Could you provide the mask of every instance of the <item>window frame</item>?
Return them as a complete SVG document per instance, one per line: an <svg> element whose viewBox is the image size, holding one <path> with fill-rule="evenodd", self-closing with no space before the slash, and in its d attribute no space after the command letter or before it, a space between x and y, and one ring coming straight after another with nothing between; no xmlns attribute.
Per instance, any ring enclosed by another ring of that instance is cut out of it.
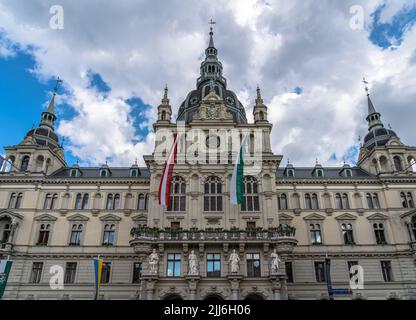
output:
<svg viewBox="0 0 416 320"><path fill-rule="evenodd" d="M326 278L326 267L325 262L321 261L314 261L315 281L318 283L325 283L327 279Z"/></svg>
<svg viewBox="0 0 416 320"><path fill-rule="evenodd" d="M168 252L166 258L166 277L171 278L178 278L182 277L182 255L181 253L173 252L175 253ZM171 269L172 270L172 274L170 274Z"/></svg>
<svg viewBox="0 0 416 320"><path fill-rule="evenodd" d="M246 257L247 277L250 278L260 278L262 277L261 262L261 256L259 252L248 252L250 253L246 253ZM256 268L255 263L258 262L258 266Z"/></svg>
<svg viewBox="0 0 416 320"><path fill-rule="evenodd" d="M251 176L245 176L243 182L243 202L240 207L241 207L241 212L259 212L261 211L260 204L260 198L259 183L257 179L255 177ZM250 190L250 194L249 192L248 190Z"/></svg>
<svg viewBox="0 0 416 320"><path fill-rule="evenodd" d="M221 278L222 272L222 262L221 264L222 257L221 253L217 253L213 252L211 253L207 253L206 256L206 277L209 278ZM209 269L212 264L212 270L214 271L209 271ZM217 266L219 266L219 271L217 267ZM213 258L208 258L211 257Z"/></svg>
<svg viewBox="0 0 416 320"><path fill-rule="evenodd" d="M392 266L392 264L390 260L381 260L380 263L382 274L384 282L394 282L394 276Z"/></svg>
<svg viewBox="0 0 416 320"><path fill-rule="evenodd" d="M322 222L312 221L307 221L307 222L309 237L310 244L315 246L323 245L324 241L323 240L323 224ZM319 233L320 242L316 242L313 240L317 239L316 234L317 234ZM318 226L318 228L315 227Z"/></svg>
<svg viewBox="0 0 416 320"><path fill-rule="evenodd" d="M209 176L205 181L203 185L204 190L203 201L203 208L204 212L224 212L223 193L223 184L220 178L216 176Z"/></svg>
<svg viewBox="0 0 416 320"><path fill-rule="evenodd" d="M74 284L76 283L76 279L77 273L78 263L76 262L66 262L65 267L64 280L64 284ZM69 265L74 266L75 264L75 267L73 268L69 268ZM68 273L71 272L71 274Z"/></svg>
<svg viewBox="0 0 416 320"><path fill-rule="evenodd" d="M31 270L28 281L29 284L37 284L41 283L42 279L44 264L44 262L37 261L33 261ZM35 265L40 267L35 268Z"/></svg>

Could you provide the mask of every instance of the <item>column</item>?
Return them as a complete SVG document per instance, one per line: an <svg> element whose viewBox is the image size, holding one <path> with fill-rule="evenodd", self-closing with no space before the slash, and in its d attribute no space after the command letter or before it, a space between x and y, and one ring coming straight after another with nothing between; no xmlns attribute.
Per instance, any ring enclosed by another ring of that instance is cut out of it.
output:
<svg viewBox="0 0 416 320"><path fill-rule="evenodd" d="M47 160L45 159L44 159L42 167L42 172L45 173L46 173Z"/></svg>

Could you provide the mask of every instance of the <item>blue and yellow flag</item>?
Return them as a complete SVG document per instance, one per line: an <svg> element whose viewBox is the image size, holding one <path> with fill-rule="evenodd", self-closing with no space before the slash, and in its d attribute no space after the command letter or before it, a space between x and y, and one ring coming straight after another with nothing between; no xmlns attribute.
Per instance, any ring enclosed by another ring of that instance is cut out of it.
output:
<svg viewBox="0 0 416 320"><path fill-rule="evenodd" d="M100 292L101 281L103 264L103 260L98 257L96 258L94 258L94 262L95 280L95 300L98 300Z"/></svg>

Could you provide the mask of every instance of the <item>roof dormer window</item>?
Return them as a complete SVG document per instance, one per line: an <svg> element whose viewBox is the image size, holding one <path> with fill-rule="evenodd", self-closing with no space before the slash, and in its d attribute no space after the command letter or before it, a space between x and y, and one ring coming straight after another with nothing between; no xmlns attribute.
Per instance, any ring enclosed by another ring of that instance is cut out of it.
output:
<svg viewBox="0 0 416 320"><path fill-rule="evenodd" d="M316 172L316 176L319 177L324 177L324 171L321 169L317 169Z"/></svg>
<svg viewBox="0 0 416 320"><path fill-rule="evenodd" d="M71 169L70 173L70 177L72 178L76 178L78 175L78 170L76 169Z"/></svg>
<svg viewBox="0 0 416 320"><path fill-rule="evenodd" d="M104 178L109 176L109 171L106 169L101 169L100 172L100 177Z"/></svg>
<svg viewBox="0 0 416 320"><path fill-rule="evenodd" d="M131 177L138 177L139 175L139 170L137 169L131 169L130 174Z"/></svg>
<svg viewBox="0 0 416 320"><path fill-rule="evenodd" d="M352 170L350 169L346 169L345 172L345 176L348 177L352 177Z"/></svg>
<svg viewBox="0 0 416 320"><path fill-rule="evenodd" d="M295 177L295 173L294 169L288 169L287 172L287 177Z"/></svg>

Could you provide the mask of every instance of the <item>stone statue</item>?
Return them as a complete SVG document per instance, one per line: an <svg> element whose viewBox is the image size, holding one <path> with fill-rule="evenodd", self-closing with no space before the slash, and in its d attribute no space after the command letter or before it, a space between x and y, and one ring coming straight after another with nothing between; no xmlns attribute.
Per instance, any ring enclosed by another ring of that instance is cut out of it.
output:
<svg viewBox="0 0 416 320"><path fill-rule="evenodd" d="M230 264L231 273L238 273L239 271L239 265L240 259L235 249L234 249L230 256L229 260Z"/></svg>
<svg viewBox="0 0 416 320"><path fill-rule="evenodd" d="M274 249L270 256L272 261L271 262L271 274L277 274L279 272L280 268L279 264L281 261L281 259L280 259L276 249Z"/></svg>
<svg viewBox="0 0 416 320"><path fill-rule="evenodd" d="M192 250L189 256L189 266L188 275L194 276L198 276L199 274L197 257L193 250Z"/></svg>
<svg viewBox="0 0 416 320"><path fill-rule="evenodd" d="M153 249L153 251L149 256L149 272L152 274L157 274L158 272L158 267L159 257L157 251L156 253L156 249Z"/></svg>

